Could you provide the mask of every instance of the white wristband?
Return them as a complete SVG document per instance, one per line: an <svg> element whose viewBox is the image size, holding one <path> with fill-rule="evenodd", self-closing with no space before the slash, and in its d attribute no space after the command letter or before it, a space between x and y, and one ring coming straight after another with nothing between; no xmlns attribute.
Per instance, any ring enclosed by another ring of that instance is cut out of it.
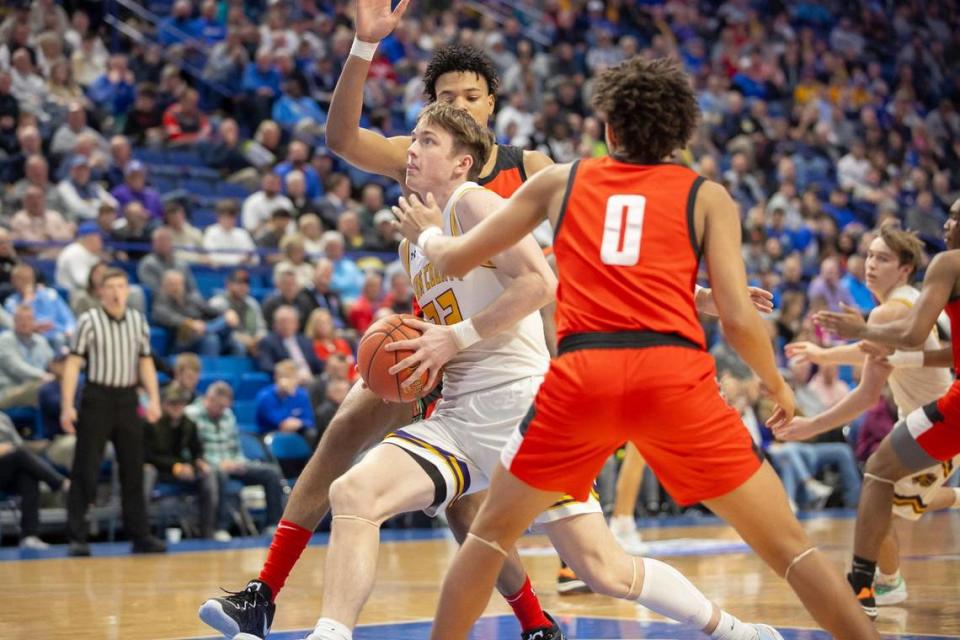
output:
<svg viewBox="0 0 960 640"><path fill-rule="evenodd" d="M924 366L924 358L923 351L905 351L897 350L887 358L888 363L893 366L899 368L918 368Z"/></svg>
<svg viewBox="0 0 960 640"><path fill-rule="evenodd" d="M426 244L429 239L435 236L444 234L443 233L442 229L436 226L432 226L425 228L418 237L416 244L424 251L426 251Z"/></svg>
<svg viewBox="0 0 960 640"><path fill-rule="evenodd" d="M472 318L452 325L453 336L459 350L463 351L482 339L474 326Z"/></svg>
<svg viewBox="0 0 960 640"><path fill-rule="evenodd" d="M372 61L380 41L374 43L359 40L355 35L355 37L349 54L367 61Z"/></svg>

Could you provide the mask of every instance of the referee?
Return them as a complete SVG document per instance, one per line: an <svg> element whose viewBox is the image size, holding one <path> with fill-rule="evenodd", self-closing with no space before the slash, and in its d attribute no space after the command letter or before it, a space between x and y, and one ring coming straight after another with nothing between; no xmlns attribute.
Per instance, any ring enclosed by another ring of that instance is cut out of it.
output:
<svg viewBox="0 0 960 640"><path fill-rule="evenodd" d="M149 327L142 313L127 307L129 286L125 271L111 268L104 275L99 290L101 305L84 313L80 318L62 380L61 426L66 433L76 433L77 437L68 502L69 555L88 556L91 550L87 542L88 525L86 517L89 506L94 500L104 447L108 439L113 442L119 467L124 527L132 541L134 554L166 551L163 543L150 535L143 485L144 443L143 427L138 411L138 381L147 391L150 399L145 418L152 423L161 416L156 371L151 357ZM87 379L80 402L79 420L73 401L84 360L87 368Z"/></svg>

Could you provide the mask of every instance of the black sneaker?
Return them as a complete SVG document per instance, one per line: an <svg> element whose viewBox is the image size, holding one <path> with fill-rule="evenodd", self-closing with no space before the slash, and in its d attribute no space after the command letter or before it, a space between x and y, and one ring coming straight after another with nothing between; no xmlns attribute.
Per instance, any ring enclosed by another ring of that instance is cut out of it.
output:
<svg viewBox="0 0 960 640"><path fill-rule="evenodd" d="M87 557L91 556L91 550L89 544L85 542L75 541L70 541L68 547L68 555L72 557Z"/></svg>
<svg viewBox="0 0 960 640"><path fill-rule="evenodd" d="M263 640L269 633L275 613L275 604L271 601L272 595L269 585L257 580L251 580L242 592L228 592L227 596L219 598L212 598L203 603L199 611L199 616L202 621L228 638L242 638L250 640L258 639Z"/></svg>
<svg viewBox="0 0 960 640"><path fill-rule="evenodd" d="M568 595L587 594L592 593L590 587L582 580L577 577L573 570L566 566L561 566L557 578L557 588L559 595L564 596Z"/></svg>
<svg viewBox="0 0 960 640"><path fill-rule="evenodd" d="M559 626L549 613L543 612L553 625L549 627L541 627L521 633L521 640L566 640Z"/></svg>
<svg viewBox="0 0 960 640"><path fill-rule="evenodd" d="M858 589L853 573L847 573L847 579L853 589L855 595L865 614L872 619L876 619L878 615L878 611L875 597L875 593L872 585L862 586Z"/></svg>
<svg viewBox="0 0 960 640"><path fill-rule="evenodd" d="M132 553L136 554L157 553L165 553L167 550L166 546L164 542L152 536L148 536L147 538L136 540L132 543Z"/></svg>

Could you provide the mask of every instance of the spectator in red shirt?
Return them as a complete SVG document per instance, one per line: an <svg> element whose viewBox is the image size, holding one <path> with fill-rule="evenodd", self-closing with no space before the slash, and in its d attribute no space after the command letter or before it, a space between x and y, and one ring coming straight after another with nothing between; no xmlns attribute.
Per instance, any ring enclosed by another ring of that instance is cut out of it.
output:
<svg viewBox="0 0 960 640"><path fill-rule="evenodd" d="M364 333L373 321L375 313L383 306L382 276L375 272L369 272L365 278L361 293L352 306L348 314L349 324L357 330L360 334Z"/></svg>
<svg viewBox="0 0 960 640"><path fill-rule="evenodd" d="M211 127L207 117L199 110L199 96L197 91L191 88L183 92L181 98L166 110L163 117L163 126L170 143L181 145L188 145L210 138Z"/></svg>
<svg viewBox="0 0 960 640"><path fill-rule="evenodd" d="M355 373L353 349L347 340L336 335L336 331L331 313L327 309L317 308L310 315L304 333L313 343L314 351L318 359L325 364L332 354L341 354L347 359L351 373L350 380L352 381Z"/></svg>

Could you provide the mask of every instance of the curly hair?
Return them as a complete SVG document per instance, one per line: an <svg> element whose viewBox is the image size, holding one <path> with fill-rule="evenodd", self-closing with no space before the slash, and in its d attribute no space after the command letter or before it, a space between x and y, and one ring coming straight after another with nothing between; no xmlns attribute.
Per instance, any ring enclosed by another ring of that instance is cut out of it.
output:
<svg viewBox="0 0 960 640"><path fill-rule="evenodd" d="M489 94L496 95L500 82L500 78L494 63L488 55L481 50L470 45L458 44L452 44L436 50L427 66L423 79L426 93L431 103L437 100L436 83L441 75L452 72L470 72L475 73L486 81Z"/></svg>
<svg viewBox="0 0 960 640"><path fill-rule="evenodd" d="M602 73L596 80L591 102L594 109L602 115L615 134L619 155L632 163L647 164L660 162L676 150L685 146L697 127L699 116L699 109L688 77L675 61L663 58L650 61L639 57L634 57Z"/></svg>

